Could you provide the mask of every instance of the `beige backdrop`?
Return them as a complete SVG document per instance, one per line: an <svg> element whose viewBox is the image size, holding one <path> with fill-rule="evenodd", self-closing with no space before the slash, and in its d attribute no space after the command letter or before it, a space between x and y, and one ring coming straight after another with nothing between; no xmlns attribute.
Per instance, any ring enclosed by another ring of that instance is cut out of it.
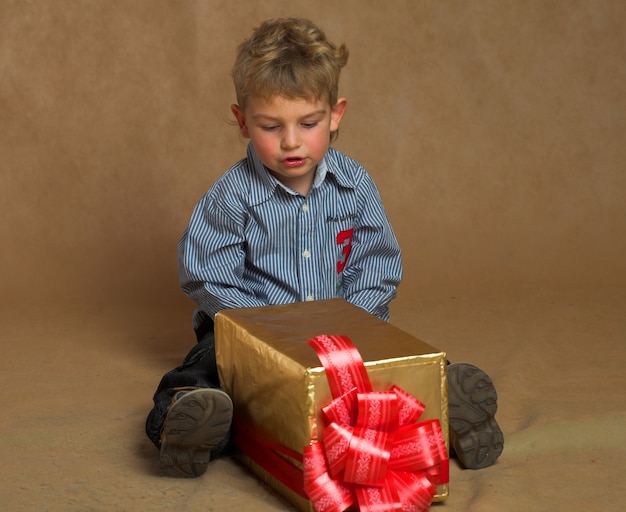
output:
<svg viewBox="0 0 626 512"><path fill-rule="evenodd" d="M626 143L625 95L626 71L626 3L619 1L511 1L443 2L355 0L303 1L25 1L0 0L0 242L0 279L3 300L163 301L180 301L176 271L176 243L198 198L222 172L244 154L244 144L229 119L233 94L229 74L236 45L264 18L285 15L312 17L336 42L345 42L352 52L340 89L350 102L337 146L364 163L376 180L404 250L406 278L403 288L433 293L475 287L579 286L626 283Z"/></svg>

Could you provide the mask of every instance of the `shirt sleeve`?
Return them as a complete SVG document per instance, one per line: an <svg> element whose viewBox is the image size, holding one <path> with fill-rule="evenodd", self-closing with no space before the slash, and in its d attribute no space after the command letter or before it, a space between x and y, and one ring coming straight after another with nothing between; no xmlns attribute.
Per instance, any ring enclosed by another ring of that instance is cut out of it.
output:
<svg viewBox="0 0 626 512"><path fill-rule="evenodd" d="M213 318L218 311L232 308L265 306L266 302L257 298L251 290L245 286L242 279L245 262L245 242L243 232L245 220L245 210L241 208L224 209L212 191L203 197L194 210L190 222L179 243L178 252L179 282L182 289L191 299L197 303L201 311Z"/></svg>
<svg viewBox="0 0 626 512"><path fill-rule="evenodd" d="M379 193L370 175L365 173L358 186L359 215L355 223L350 254L343 272L344 298L350 302L385 320L390 320L389 303L395 298L397 288L402 278L402 259L400 247L386 213Z"/></svg>

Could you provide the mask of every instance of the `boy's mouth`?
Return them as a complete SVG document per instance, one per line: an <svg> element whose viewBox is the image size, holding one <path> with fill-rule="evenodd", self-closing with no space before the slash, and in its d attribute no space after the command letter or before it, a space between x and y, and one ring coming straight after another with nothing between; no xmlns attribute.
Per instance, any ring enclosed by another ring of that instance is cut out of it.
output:
<svg viewBox="0 0 626 512"><path fill-rule="evenodd" d="M302 157L288 157L283 160L284 165L288 167L297 167L302 165L306 162L306 158Z"/></svg>

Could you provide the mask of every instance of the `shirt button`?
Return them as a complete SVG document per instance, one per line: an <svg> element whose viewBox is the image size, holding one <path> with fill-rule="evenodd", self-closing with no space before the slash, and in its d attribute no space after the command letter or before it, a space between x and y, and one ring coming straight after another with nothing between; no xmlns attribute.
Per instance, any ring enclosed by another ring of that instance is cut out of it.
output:
<svg viewBox="0 0 626 512"><path fill-rule="evenodd" d="M307 204L305 203L301 206L303 212L308 212L309 208Z"/></svg>
<svg viewBox="0 0 626 512"><path fill-rule="evenodd" d="M302 254L303 257L308 259L311 255L309 250L304 250Z"/></svg>
<svg viewBox="0 0 626 512"><path fill-rule="evenodd" d="M307 301L314 301L314 297L311 295L307 295L306 300Z"/></svg>

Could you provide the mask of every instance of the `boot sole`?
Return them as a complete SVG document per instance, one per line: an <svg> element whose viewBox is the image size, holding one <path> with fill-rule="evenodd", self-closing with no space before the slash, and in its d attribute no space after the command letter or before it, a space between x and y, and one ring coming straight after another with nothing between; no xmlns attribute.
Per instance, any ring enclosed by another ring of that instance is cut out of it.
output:
<svg viewBox="0 0 626 512"><path fill-rule="evenodd" d="M231 427L233 407L230 397L223 390L211 388L203 388L189 392L176 401L169 409L164 422L160 454L160 467L165 476L191 478L202 475L206 470L211 458L211 450L223 440Z"/></svg>
<svg viewBox="0 0 626 512"><path fill-rule="evenodd" d="M491 379L486 373L475 366L468 363L456 363L448 366L448 393L450 438L451 444L461 465L468 469L479 469L492 465L501 454L504 446L504 436L494 417L497 409L497 393Z"/></svg>

